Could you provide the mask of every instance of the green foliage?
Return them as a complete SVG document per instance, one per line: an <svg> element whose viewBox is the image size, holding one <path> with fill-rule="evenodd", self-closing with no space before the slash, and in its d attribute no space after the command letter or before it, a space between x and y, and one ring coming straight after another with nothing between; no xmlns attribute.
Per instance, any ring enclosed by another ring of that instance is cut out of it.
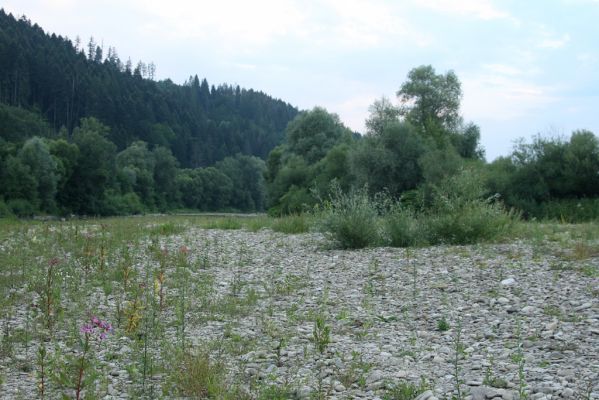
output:
<svg viewBox="0 0 599 400"><path fill-rule="evenodd" d="M571 136L569 141L559 138L546 139L539 136L535 137L531 143L520 142L513 150L511 157L499 158L488 166L487 183L492 191L500 194L507 205L519 209L529 218L559 218L563 216L565 220L580 221L587 218L595 218L596 214L592 207L580 208L576 204L589 204L584 198L592 199L599 196L599 141L595 135L588 131L575 131ZM568 204L577 207L566 210L562 207Z"/></svg>
<svg viewBox="0 0 599 400"><path fill-rule="evenodd" d="M353 249L366 247L375 245L381 243L381 234L379 226L377 205L376 201L370 197L365 189L355 190L346 195L338 187L333 189L333 193L330 198L324 205L317 218L319 219L319 228L326 236L340 247Z"/></svg>
<svg viewBox="0 0 599 400"><path fill-rule="evenodd" d="M382 134L385 129L389 126L398 123L401 113L400 109L394 106L386 97L382 97L380 100L376 100L369 108L369 117L366 119L365 124L367 130L367 134L373 136Z"/></svg>
<svg viewBox="0 0 599 400"><path fill-rule="evenodd" d="M309 220L309 216L305 213L301 214L295 214L279 217L281 218L276 218L272 225L272 230L276 232L280 232L288 234L296 234L308 232L310 228L311 222Z"/></svg>
<svg viewBox="0 0 599 400"><path fill-rule="evenodd" d="M447 321L445 317L443 317L437 321L437 330L441 332L444 332L449 330L450 329L450 325Z"/></svg>
<svg viewBox="0 0 599 400"><path fill-rule="evenodd" d="M0 136L21 142L34 135L49 138L63 125L69 135L82 117L93 116L111 128L107 137L121 151L136 140L143 140L152 148L163 146L172 152L183 167L192 168L211 165L224 158L239 153L265 158L270 150L283 140L282 134L288 122L297 115L298 110L285 102L274 99L261 92L229 85L210 86L206 80L191 77L181 86L168 79L158 82L153 81L155 67L141 62L135 68L120 60L114 48L103 54L101 47L92 43L85 57L69 38L48 34L25 18L17 19L0 9L0 24L3 33L0 37Z"/></svg>
<svg viewBox="0 0 599 400"><path fill-rule="evenodd" d="M2 184L0 188L4 196L8 201L12 199L27 199L32 204L34 208L37 208L38 197L37 188L37 182L31 173L31 169L21 161L20 157L8 156L4 162L0 174L0 180Z"/></svg>
<svg viewBox="0 0 599 400"><path fill-rule="evenodd" d="M12 214L18 217L32 217L35 213L37 209L36 206L29 201L21 198L17 198L15 199L10 199L6 204Z"/></svg>
<svg viewBox="0 0 599 400"><path fill-rule="evenodd" d="M191 351L184 351L176 350L172 364L173 368L169 372L166 384L165 395L171 395L182 396L201 399L213 398L224 399L232 399L236 398L234 393L227 385L225 371L223 364L212 360L207 353L199 351L195 352Z"/></svg>
<svg viewBox="0 0 599 400"><path fill-rule="evenodd" d="M330 326L326 324L326 321L324 315L320 314L316 317L314 324L313 333L313 337L312 339L317 349L320 354L324 354L327 348L330 343Z"/></svg>
<svg viewBox="0 0 599 400"><path fill-rule="evenodd" d="M225 174L232 182L232 191L228 206L233 209L247 211L259 211L264 209L264 202L265 198L264 187L264 181L265 165L264 161L255 157L238 154L233 157L228 157L223 160L218 162L215 166L218 170Z"/></svg>
<svg viewBox="0 0 599 400"><path fill-rule="evenodd" d="M467 244L498 239L510 231L517 217L512 213L506 212L500 203L496 202L493 197L485 198L485 190L481 175L471 170L464 170L457 175L450 178L434 189L432 204L432 209L427 213L426 220L428 240L431 244L439 243L458 244Z"/></svg>
<svg viewBox="0 0 599 400"><path fill-rule="evenodd" d="M4 218L13 216L13 215L11 208L3 201L5 200L0 199L0 218Z"/></svg>
<svg viewBox="0 0 599 400"><path fill-rule="evenodd" d="M124 194L121 194L113 190L109 190L104 194L104 198L101 207L103 214L108 215L131 215L142 214L147 210L136 193L129 192Z"/></svg>
<svg viewBox="0 0 599 400"><path fill-rule="evenodd" d="M107 210L102 208L105 193L112 185L116 169L115 164L116 146L105 138L109 129L94 118L84 118L81 122L81 127L76 129L73 134L73 142L79 147L79 155L76 168L66 185L65 190L59 197L63 204L69 205L71 210L79 214L96 215L108 214Z"/></svg>
<svg viewBox="0 0 599 400"><path fill-rule="evenodd" d="M394 247L408 247L417 246L426 243L427 238L425 227L423 224L424 217L418 215L410 208L401 206L399 203L392 206L388 214L384 216L386 230L389 240L389 244Z"/></svg>
<svg viewBox="0 0 599 400"><path fill-rule="evenodd" d="M321 108L317 107L312 110L302 113L289 123L286 132L287 143L275 149L271 154L267 162L266 176L267 204L270 215L277 215L302 212L316 204L318 200L311 194L312 188L321 191L320 195L325 195L331 180L336 179L347 189L350 185L349 171L347 155L352 138L351 133L339 120L337 115L329 113Z"/></svg>
<svg viewBox="0 0 599 400"><path fill-rule="evenodd" d="M19 152L18 156L22 163L28 167L31 177L36 181L36 197L40 202L40 209L47 212L53 212L55 209L55 197L57 190L57 184L59 180L57 164L55 160L51 155L46 143L36 136L27 140Z"/></svg>
<svg viewBox="0 0 599 400"><path fill-rule="evenodd" d="M412 382L403 381L393 385L386 392L383 396L383 400L413 400L426 391L431 388L423 378L419 384L410 383Z"/></svg>
<svg viewBox="0 0 599 400"><path fill-rule="evenodd" d="M393 123L384 127L380 134L370 135L356 145L350 155L352 172L356 178L356 186L361 187L367 185L372 194L384 191L388 191L391 196L397 198L402 192L416 188L422 182L422 170L418 161L426 151L426 146L424 140L408 123Z"/></svg>
<svg viewBox="0 0 599 400"><path fill-rule="evenodd" d="M324 108L316 107L310 111L300 113L295 119L290 122L285 131L288 149L290 153L300 156L305 159L308 164L313 164L324 157L330 149L343 140L349 140L350 132L341 122L336 114L330 114Z"/></svg>
<svg viewBox="0 0 599 400"><path fill-rule="evenodd" d="M10 142L16 142L21 143L33 136L47 137L51 136L52 130L47 122L37 110L29 111L21 107L11 106L3 103L0 95L0 138Z"/></svg>
<svg viewBox="0 0 599 400"><path fill-rule="evenodd" d="M424 132L430 133L435 129L454 129L460 122L459 108L462 95L461 85L453 70L443 74L437 74L432 66L428 65L415 68L409 72L407 81L403 83L397 94L402 102L401 114L405 116L408 121Z"/></svg>
<svg viewBox="0 0 599 400"><path fill-rule="evenodd" d="M569 223L579 223L587 221L595 221L599 220L599 198L583 198L579 199L561 199L549 200L539 204L531 213L540 219L547 220L552 220Z"/></svg>

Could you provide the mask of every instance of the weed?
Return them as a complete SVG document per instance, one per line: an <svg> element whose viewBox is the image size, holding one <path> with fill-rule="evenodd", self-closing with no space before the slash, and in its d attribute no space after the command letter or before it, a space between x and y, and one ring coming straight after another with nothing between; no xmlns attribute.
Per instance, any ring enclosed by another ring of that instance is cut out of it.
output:
<svg viewBox="0 0 599 400"><path fill-rule="evenodd" d="M454 390L456 394L455 397L456 400L462 400L463 396L461 388L463 381L461 375L462 370L461 369L460 360L464 353L464 347L461 341L462 328L461 319L458 318L456 326L454 341L454 357L452 361L453 367L453 377L455 390Z"/></svg>
<svg viewBox="0 0 599 400"><path fill-rule="evenodd" d="M419 395L430 389L430 385L426 381L423 377L418 385L407 381L394 384L387 390L383 396L383 400L412 400L416 399Z"/></svg>
<svg viewBox="0 0 599 400"><path fill-rule="evenodd" d="M330 326L327 325L324 315L320 314L316 316L315 323L313 331L313 341L316 347L320 354L324 354L330 342Z"/></svg>
<svg viewBox="0 0 599 400"><path fill-rule="evenodd" d="M442 317L441 319L437 321L437 330L441 332L444 332L449 330L450 329L450 325L447 321L445 317Z"/></svg>
<svg viewBox="0 0 599 400"><path fill-rule="evenodd" d="M224 365L220 362L211 360L207 352L200 351L176 350L171 364L173 367L170 371L164 386L164 396L179 396L202 399L211 398L233 398L226 384L224 370Z"/></svg>
<svg viewBox="0 0 599 400"><path fill-rule="evenodd" d="M281 217L276 219L272 225L272 231L279 232L287 234L298 234L308 232L310 228L311 224L308 215L304 214L297 214Z"/></svg>

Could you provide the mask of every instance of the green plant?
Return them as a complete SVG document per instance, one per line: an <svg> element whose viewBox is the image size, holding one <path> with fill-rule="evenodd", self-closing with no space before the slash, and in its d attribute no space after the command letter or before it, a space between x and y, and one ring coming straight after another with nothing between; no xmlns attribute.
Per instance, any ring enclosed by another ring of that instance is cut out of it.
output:
<svg viewBox="0 0 599 400"><path fill-rule="evenodd" d="M385 225L390 245L394 247L409 247L424 244L426 240L426 234L425 227L422 223L422 219L411 209L404 207L399 203L392 205L390 211L385 216Z"/></svg>
<svg viewBox="0 0 599 400"><path fill-rule="evenodd" d="M521 332L521 323L518 319L516 327L517 332L516 333L517 340L516 351L512 356L512 360L518 365L518 396L519 400L527 400L528 398L527 386L524 367L525 367L525 357L523 351L523 346Z"/></svg>
<svg viewBox="0 0 599 400"><path fill-rule="evenodd" d="M275 219L272 225L272 231L279 232L289 234L296 234L308 232L310 228L310 223L308 215L304 214L291 214L293 215L283 216Z"/></svg>
<svg viewBox="0 0 599 400"><path fill-rule="evenodd" d="M38 372L39 377L38 392L42 400L45 398L46 389L47 361L47 354L45 345L43 341L40 344L38 351L38 355L37 360L39 369Z"/></svg>
<svg viewBox="0 0 599 400"><path fill-rule="evenodd" d="M220 362L211 360L208 353L201 351L175 350L175 354L171 363L171 368L165 385L164 390L166 396L182 396L192 398L204 399L213 398L224 398L228 393L224 371L224 365Z"/></svg>
<svg viewBox="0 0 599 400"><path fill-rule="evenodd" d="M441 332L444 332L449 330L450 329L450 325L447 321L445 317L442 317L441 319L437 321L437 330Z"/></svg>
<svg viewBox="0 0 599 400"><path fill-rule="evenodd" d="M324 204L319 216L320 221L319 228L325 235L330 240L340 247L349 249L354 248L362 248L375 245L381 243L381 231L379 227L377 204L374 200L370 198L366 190L364 189L354 191L348 194L342 192L338 186L334 186L332 190L332 194L329 200Z"/></svg>
<svg viewBox="0 0 599 400"><path fill-rule="evenodd" d="M518 216L512 212L505 211L501 204L493 197L485 198L485 191L481 175L471 170L463 170L458 174L449 178L433 190L431 208L423 222L426 226L427 238L429 243L469 244L481 241L491 241L502 237L511 231Z"/></svg>
<svg viewBox="0 0 599 400"><path fill-rule="evenodd" d="M327 325L324 315L320 314L316 316L313 332L313 341L316 347L320 354L324 354L330 342L330 326Z"/></svg>
<svg viewBox="0 0 599 400"><path fill-rule="evenodd" d="M419 395L430 389L430 386L423 377L420 382L421 383L416 384L406 381L400 382L392 385L388 388L383 396L383 400L412 400L416 399Z"/></svg>
<svg viewBox="0 0 599 400"><path fill-rule="evenodd" d="M485 368L485 375L483 379L483 385L484 385L496 388L507 389L508 387L508 383L505 379L495 376L492 371L493 361L492 355L489 361L490 365Z"/></svg>
<svg viewBox="0 0 599 400"><path fill-rule="evenodd" d="M460 360L464 353L464 347L461 341L462 327L461 323L461 319L458 319L456 326L454 340L454 357L452 361L453 367L453 377L455 389L455 400L462 400L463 396L461 388L463 381L461 375L462 369L461 371Z"/></svg>

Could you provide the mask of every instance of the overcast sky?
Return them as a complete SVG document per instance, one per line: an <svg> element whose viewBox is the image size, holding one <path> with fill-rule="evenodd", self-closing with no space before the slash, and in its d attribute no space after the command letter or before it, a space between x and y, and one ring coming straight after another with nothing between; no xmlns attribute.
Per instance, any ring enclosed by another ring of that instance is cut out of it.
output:
<svg viewBox="0 0 599 400"><path fill-rule="evenodd" d="M523 137L528 140L536 134L569 136L573 129L588 129L599 135L599 0L214 0L210 1L160 0L0 0L0 6L17 16L25 15L44 29L74 39L78 34L85 44L91 36L105 47L114 46L122 60L155 62L157 79L169 78L181 84L192 74L207 78L210 84L228 83L263 91L303 109L322 106L339 115L342 121L354 130L363 131L369 104L384 95L396 101L395 94L411 68L429 63L440 73L453 69L463 84L462 113L465 119L480 125L488 161L509 153L516 138Z"/></svg>

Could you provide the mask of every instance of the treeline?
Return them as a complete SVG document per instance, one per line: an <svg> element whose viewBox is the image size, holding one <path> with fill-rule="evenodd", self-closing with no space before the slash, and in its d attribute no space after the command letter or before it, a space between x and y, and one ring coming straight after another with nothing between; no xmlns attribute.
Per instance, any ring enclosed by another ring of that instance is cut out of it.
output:
<svg viewBox="0 0 599 400"><path fill-rule="evenodd" d="M569 139L536 137L532 143L520 143L509 156L500 158L489 164L484 160L484 150L479 146L480 132L478 126L464 121L460 114L461 86L455 73L437 74L431 66L422 66L412 70L397 93L401 106L395 106L385 97L371 105L365 137L355 136L340 122L337 116L319 108L300 114L287 126L285 143L275 148L269 155L266 174L267 204L273 215L299 212L319 206L342 193L361 192L365 188L371 197L382 196L416 212L429 212L432 206L441 210L444 196L439 194L439 187L447 191L447 182L453 182L455 176L463 176L455 181L471 186L473 181L482 183L480 189L466 188L468 193L477 193L481 200L490 203L499 202L518 211L526 218L552 218L575 222L599 218L599 141L591 131L575 131ZM473 176L473 180L464 179L468 175ZM448 205L455 200L445 199ZM461 188L454 188L460 194Z"/></svg>
<svg viewBox="0 0 599 400"><path fill-rule="evenodd" d="M215 87L193 75L183 86L167 81L154 82L154 64L122 62L114 48L105 51L91 39L86 46L55 35L48 35L25 18L17 20L0 9L0 214L32 215L37 213L99 215L114 215L178 209L254 211L267 209L273 215L295 213L329 205L354 193L378 200L368 204L393 204L401 221L426 221L435 226L448 215L456 218L450 230L455 230L467 209L477 210L483 222L488 212L495 213L502 204L528 218L553 218L572 221L599 219L599 141L591 131L575 131L570 138L534 138L532 143L521 142L510 155L487 163L479 143L480 129L460 116L461 84L453 71L438 75L431 65L414 68L397 92L399 107L385 98L373 102L363 137L345 127L336 115L318 107L301 113L286 103L258 92L225 85ZM426 242L436 242L429 231Z"/></svg>
<svg viewBox="0 0 599 400"><path fill-rule="evenodd" d="M115 48L104 49L91 38L86 44L59 36L46 34L37 24L33 24L25 17L18 19L0 9L0 103L15 108L4 108L0 117L4 140L22 143L31 136L64 131L61 135L70 139L82 118L94 117L110 128L106 138L120 151L139 140L146 142L150 148L161 147L169 149L183 168L205 167L238 153L265 158L273 147L281 143L286 125L299 112L293 106L256 91L228 85L213 86L193 75L184 85L178 85L169 80L154 82L156 66L152 63L121 61ZM20 124L23 114L16 107L34 113L39 126L29 121L35 129L28 131L10 128L9 124Z"/></svg>
<svg viewBox="0 0 599 400"><path fill-rule="evenodd" d="M264 189L263 181L264 161L256 157L240 154L224 158L213 166L193 169L180 169L178 161L168 148L160 146L150 147L146 142L136 141L120 152L109 139L110 129L94 118L84 118L70 137L31 137L20 146L13 142L0 141L0 215L30 216L37 213L92 215L120 215L185 208L205 211L226 210L254 211L263 209ZM0 110L6 111L5 105Z"/></svg>

